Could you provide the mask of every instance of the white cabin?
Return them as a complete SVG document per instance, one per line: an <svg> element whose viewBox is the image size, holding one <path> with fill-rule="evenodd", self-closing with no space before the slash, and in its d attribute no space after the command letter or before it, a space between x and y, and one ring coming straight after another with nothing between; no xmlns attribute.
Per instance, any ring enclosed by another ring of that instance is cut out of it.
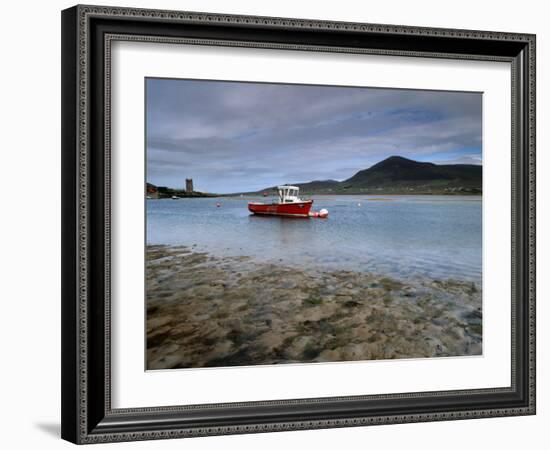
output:
<svg viewBox="0 0 550 450"><path fill-rule="evenodd" d="M298 196L299 192L299 188L295 186L286 185L277 187L278 193L278 199L279 203L295 203L304 202Z"/></svg>

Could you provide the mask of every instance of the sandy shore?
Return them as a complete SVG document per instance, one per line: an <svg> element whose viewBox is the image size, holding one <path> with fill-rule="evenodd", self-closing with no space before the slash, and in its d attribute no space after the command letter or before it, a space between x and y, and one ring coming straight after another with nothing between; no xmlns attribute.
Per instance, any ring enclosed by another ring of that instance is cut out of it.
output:
<svg viewBox="0 0 550 450"><path fill-rule="evenodd" d="M246 257L219 258L184 247L149 246L147 250L147 368L153 369L364 360L474 355L481 355L481 292L474 284L449 280L418 279L407 283L386 277L350 271L308 272L299 269L269 264L259 264Z"/></svg>

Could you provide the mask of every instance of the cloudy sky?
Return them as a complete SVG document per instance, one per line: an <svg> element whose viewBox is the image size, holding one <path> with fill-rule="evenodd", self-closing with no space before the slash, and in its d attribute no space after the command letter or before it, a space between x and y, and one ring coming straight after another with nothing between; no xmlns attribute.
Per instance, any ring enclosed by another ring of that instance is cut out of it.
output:
<svg viewBox="0 0 550 450"><path fill-rule="evenodd" d="M147 181L157 185L183 189L186 178L193 178L196 191L223 193L257 190L279 184L328 179L345 180L357 172L393 155L440 164L466 163L481 164L481 94L477 93L254 83L163 79L147 79L146 105L147 141Z"/></svg>

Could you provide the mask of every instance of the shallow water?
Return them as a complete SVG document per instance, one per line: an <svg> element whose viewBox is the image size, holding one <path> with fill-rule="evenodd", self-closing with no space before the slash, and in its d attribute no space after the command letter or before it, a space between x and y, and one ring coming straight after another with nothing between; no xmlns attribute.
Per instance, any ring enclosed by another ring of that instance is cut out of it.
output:
<svg viewBox="0 0 550 450"><path fill-rule="evenodd" d="M373 272L404 279L420 276L438 279L456 279L481 283L482 251L482 197L464 196L315 196L312 210L329 209L329 219L303 219L251 215L247 209L247 202L264 200L248 198L207 198L147 200L147 244L189 245L198 251L206 251L216 256L249 256L256 260L306 268L337 269Z"/></svg>

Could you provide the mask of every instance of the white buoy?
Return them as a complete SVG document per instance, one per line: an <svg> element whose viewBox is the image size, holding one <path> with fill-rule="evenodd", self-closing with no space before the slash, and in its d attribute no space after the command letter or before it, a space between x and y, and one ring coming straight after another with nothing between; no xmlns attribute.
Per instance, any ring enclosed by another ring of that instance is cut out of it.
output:
<svg viewBox="0 0 550 450"><path fill-rule="evenodd" d="M321 209L319 212L319 216L320 218L324 218L328 217L328 210L326 209Z"/></svg>

